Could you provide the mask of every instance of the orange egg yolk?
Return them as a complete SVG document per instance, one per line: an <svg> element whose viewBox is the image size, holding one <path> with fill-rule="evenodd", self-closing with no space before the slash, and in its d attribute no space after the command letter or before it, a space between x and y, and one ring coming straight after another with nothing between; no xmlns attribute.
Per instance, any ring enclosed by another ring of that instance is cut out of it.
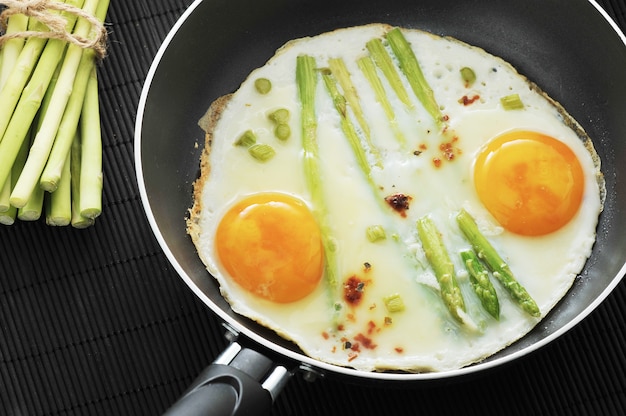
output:
<svg viewBox="0 0 626 416"><path fill-rule="evenodd" d="M544 235L558 230L570 221L577 212L582 200L584 188L584 175L579 161L571 149L562 142L552 137L535 132L525 131L518 131L503 134L492 140L479 154L475 162L474 175L475 186L480 199L487 209L505 229L517 234L532 236Z"/></svg>
<svg viewBox="0 0 626 416"><path fill-rule="evenodd" d="M324 260L323 249L320 230L311 212L303 202L293 197L278 193L260 193L248 197L240 201L227 211L218 226L216 233L216 245L218 257L228 273L241 287L258 296L279 303L288 303L304 298L316 288L323 274Z"/></svg>

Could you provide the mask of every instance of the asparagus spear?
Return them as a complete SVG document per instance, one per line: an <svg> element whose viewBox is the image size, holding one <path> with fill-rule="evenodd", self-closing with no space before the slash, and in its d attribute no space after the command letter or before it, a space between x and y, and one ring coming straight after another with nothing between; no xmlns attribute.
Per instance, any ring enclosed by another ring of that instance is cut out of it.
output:
<svg viewBox="0 0 626 416"><path fill-rule="evenodd" d="M318 78L315 59L307 55L297 56L296 71L296 79L298 90L298 94L301 104L301 116L302 142L304 154L304 167L307 184L312 200L315 215L320 226L325 256L325 276L334 299L337 295L338 287L336 248L328 221L325 199L322 186L318 144L317 139L317 121L315 109L315 98Z"/></svg>
<svg viewBox="0 0 626 416"><path fill-rule="evenodd" d="M365 150L361 144L355 128L347 114L347 108L346 99L339 91L337 87L337 82L332 73L326 72L322 75L326 88L329 93L337 111L340 115L341 127L350 145L357 160L357 163L371 185L372 180L371 175L371 168Z"/></svg>
<svg viewBox="0 0 626 416"><path fill-rule="evenodd" d="M434 272L440 287L440 295L446 306L453 317L461 323L465 323L462 316L465 311L465 305L460 288L457 282L453 263L451 261L440 234L433 221L428 217L422 217L417 222L417 229L426 257Z"/></svg>
<svg viewBox="0 0 626 416"><path fill-rule="evenodd" d="M361 58L357 61L359 67L368 80L374 91L378 102L380 103L388 119L396 137L399 143L403 146L406 144L406 139L400 130L397 124L394 109L389 101L383 85L376 71L375 64L369 56Z"/></svg>
<svg viewBox="0 0 626 416"><path fill-rule="evenodd" d="M95 67L92 67L91 75L88 82L80 124L81 148L80 199L80 215L90 218L95 218L100 215L102 208L102 190L103 184L102 161L102 147L98 92L97 72Z"/></svg>
<svg viewBox="0 0 626 416"><path fill-rule="evenodd" d="M70 163L65 163L64 166L62 176L55 191L47 194L47 197L45 201L46 211L46 224L53 226L66 226L70 224L72 211L71 206L71 178ZM67 156L68 161L71 156L69 153Z"/></svg>
<svg viewBox="0 0 626 416"><path fill-rule="evenodd" d="M8 40L3 46L0 52L3 58L2 64L0 67L0 91L1 91L10 75L17 61L25 43L24 39L17 38ZM9 18L5 34L8 35L25 31L28 27L28 17L22 14L15 14Z"/></svg>
<svg viewBox="0 0 626 416"><path fill-rule="evenodd" d="M30 145L30 139L26 139L23 143L14 162L11 172L11 185L7 187L10 192L21 172L25 163ZM17 216L17 208L8 204L9 205L8 209L4 212L0 213L0 223L7 225L13 225Z"/></svg>
<svg viewBox="0 0 626 416"><path fill-rule="evenodd" d="M0 51L0 56L3 60L0 64L0 92L3 89L18 59L24 44L24 39L12 39L6 42ZM5 224L12 223L14 220L16 211L11 206L9 201L11 190L15 182L11 177L12 173L10 172L4 184L0 190L0 213L8 213L0 221ZM28 26L28 17L21 14L16 14L9 18L6 34L11 34L21 32L26 30Z"/></svg>
<svg viewBox="0 0 626 416"><path fill-rule="evenodd" d="M82 216L80 212L80 183L81 161L81 140L80 133L76 131L72 144L70 155L70 167L71 189L71 202L72 210L71 223L72 227L80 229L87 228L95 223L95 219Z"/></svg>
<svg viewBox="0 0 626 416"><path fill-rule="evenodd" d="M3 161L0 165L0 183L5 183L9 175L12 164L21 146L40 107L53 75L66 47L66 43L62 40L52 39L45 43L45 48L37 53L36 47L40 44L34 41L42 40L31 36L26 42L16 66L0 95L0 133L2 137L0 144L0 154ZM74 15L68 14L66 18L68 22L66 29L71 30L76 19ZM82 4L82 0L69 0L65 2L73 5ZM22 200L18 205L11 201L14 206L19 207L24 205L26 201ZM5 98L13 104L5 108ZM7 126L2 124L5 117L9 118ZM16 95L14 102L12 96ZM32 73L31 79L27 78ZM9 113L4 113L5 109Z"/></svg>
<svg viewBox="0 0 626 416"><path fill-rule="evenodd" d="M525 311L534 317L540 317L541 313L537 304L526 290L515 278L508 264L501 257L495 249L490 243L482 234L472 216L465 210L461 210L457 217L457 221L462 231L467 239L473 247L479 257L487 266L492 272L494 277L499 280L515 302Z"/></svg>
<svg viewBox="0 0 626 416"><path fill-rule="evenodd" d="M398 60L400 68L405 75L415 94L427 111L435 121L440 128L443 128L445 124L443 115L435 98L434 93L424 76L417 59L410 45L399 28L394 28L387 33L387 39L394 53Z"/></svg>
<svg viewBox="0 0 626 416"><path fill-rule="evenodd" d="M64 113L58 128L58 131L44 169L39 182L42 187L47 191L52 192L56 189L58 182L61 178L64 166L74 138L75 132L78 126L84 99L89 79L92 74L92 69L95 65L96 53L93 49L85 49L82 54L75 77L73 88ZM95 13L95 17L100 21L104 21L108 10L109 2L100 0ZM92 111L90 107L87 111Z"/></svg>
<svg viewBox="0 0 626 416"><path fill-rule="evenodd" d="M483 266L476 254L473 250L464 250L460 253L464 264L469 274L472 288L480 300L483 307L491 316L498 320L500 311L498 298L494 287L489 278L488 272Z"/></svg>
<svg viewBox="0 0 626 416"><path fill-rule="evenodd" d="M342 89L345 100L352 109L357 121L363 132L363 135L370 151L374 157L378 166L382 166L382 157L378 149L373 144L371 140L371 134L368 123L366 122L364 114L360 105L360 101L349 72L343 60L339 58L330 58L328 62L330 70Z"/></svg>
<svg viewBox="0 0 626 416"><path fill-rule="evenodd" d="M23 206L29 198L39 181L42 172L48 159L53 143L70 96L83 51L81 47L74 44L69 44L62 65L60 74L51 99L51 105L45 113L41 127L36 135L23 171L11 195L11 203L18 207ZM74 35L87 38L92 28L91 23L83 18L77 20ZM83 7L83 11L91 15L95 14L99 0L86 0Z"/></svg>
<svg viewBox="0 0 626 416"><path fill-rule="evenodd" d="M0 91L0 141L3 141L4 136L19 99L46 44L46 39L32 37L26 41L17 61L9 76L6 80L5 85ZM43 31L47 30L45 26L32 18L29 23L29 29ZM59 53L54 58L58 59Z"/></svg>
<svg viewBox="0 0 626 416"><path fill-rule="evenodd" d="M412 108L413 105L396 69L396 68L392 60L384 46L381 39L376 38L369 41L366 46L372 58L376 64L382 71L389 83L396 93L398 97L407 107Z"/></svg>
<svg viewBox="0 0 626 416"><path fill-rule="evenodd" d="M24 221L35 221L39 219L43 211L44 192L41 188L37 188L27 203L23 206L17 209L17 219ZM18 155L19 160L16 164L20 166L16 170L16 182L19 177L28 156L28 151L32 143L39 120L37 119L29 131L27 137L20 150L21 153L23 148L23 154Z"/></svg>

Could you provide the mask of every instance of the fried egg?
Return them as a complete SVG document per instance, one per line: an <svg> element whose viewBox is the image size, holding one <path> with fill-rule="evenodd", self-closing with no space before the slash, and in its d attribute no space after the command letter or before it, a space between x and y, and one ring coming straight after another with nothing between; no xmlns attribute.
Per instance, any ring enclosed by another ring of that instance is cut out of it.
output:
<svg viewBox="0 0 626 416"><path fill-rule="evenodd" d="M392 27L373 23L294 40L281 47L265 65L253 71L236 92L216 101L203 121L208 136L187 228L200 256L234 311L267 326L299 346L308 356L333 364L369 371L398 370L413 372L453 370L483 360L528 333L567 292L591 253L604 190L599 160L585 131L555 102L503 60L463 42L417 30L401 29L435 98L441 118L434 117L415 93L385 37ZM488 272L499 302L499 315L488 314L475 292L460 253L473 247L455 219L461 210L473 216L479 230L508 265L515 278L535 302L540 312L535 317L522 309L493 272ZM419 236L417 222L428 217L449 259L464 304L459 318L450 313L442 283ZM371 56L366 44L373 39L380 39L392 62L406 96L397 92L379 65L374 67L379 90L364 71L362 58ZM314 120L304 113L297 77L298 57L311 57L315 62ZM336 87L346 103L332 96L322 77L333 72L333 59L342 61L352 84ZM349 125L362 152L355 151L346 134Z"/></svg>

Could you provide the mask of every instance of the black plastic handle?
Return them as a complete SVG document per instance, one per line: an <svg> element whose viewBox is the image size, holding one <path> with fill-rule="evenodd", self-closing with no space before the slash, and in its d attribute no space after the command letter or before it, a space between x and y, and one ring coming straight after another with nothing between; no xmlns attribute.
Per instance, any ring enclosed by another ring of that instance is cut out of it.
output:
<svg viewBox="0 0 626 416"><path fill-rule="evenodd" d="M270 359L251 349L243 348L234 341L218 358L197 377L190 387L172 407L165 412L164 416L249 415L264 415L269 414L273 402L289 379L291 375L284 367L275 365Z"/></svg>

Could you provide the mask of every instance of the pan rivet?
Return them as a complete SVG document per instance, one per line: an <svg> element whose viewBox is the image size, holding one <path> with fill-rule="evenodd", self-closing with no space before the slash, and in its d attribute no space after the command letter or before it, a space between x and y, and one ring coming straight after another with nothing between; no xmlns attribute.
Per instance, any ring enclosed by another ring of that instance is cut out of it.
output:
<svg viewBox="0 0 626 416"><path fill-rule="evenodd" d="M319 370L314 368L307 364L302 363L299 368L302 373L302 375L303 379L307 382L311 382L311 383L316 381L320 378L324 378L324 374Z"/></svg>

